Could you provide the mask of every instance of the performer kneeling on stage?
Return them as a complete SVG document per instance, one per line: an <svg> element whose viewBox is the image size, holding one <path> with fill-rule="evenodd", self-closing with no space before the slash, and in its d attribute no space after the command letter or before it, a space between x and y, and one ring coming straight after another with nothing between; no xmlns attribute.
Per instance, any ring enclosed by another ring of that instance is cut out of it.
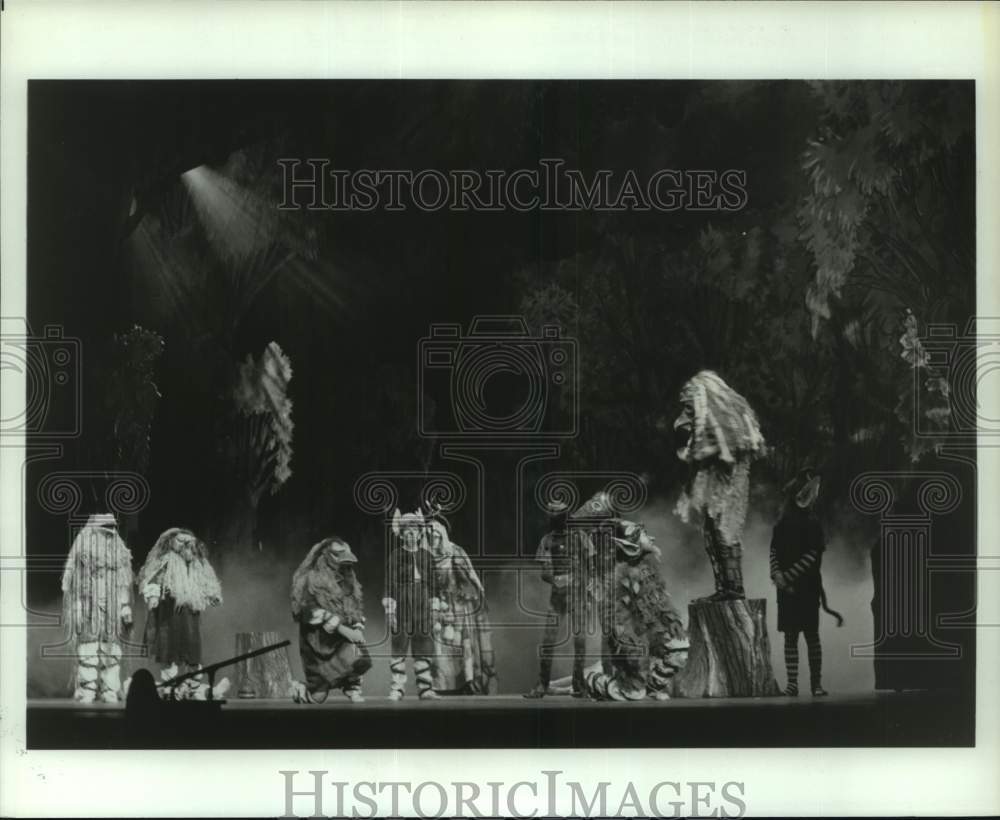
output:
<svg viewBox="0 0 1000 820"><path fill-rule="evenodd" d="M146 603L148 611L143 640L157 662L164 665L160 675L164 680L201 667L201 639L200 616L207 608L223 603L220 583L208 559L205 544L188 529L172 528L162 533L153 547L139 573L138 588ZM209 686L196 677L180 684L174 694L180 698L205 699ZM219 697L228 689L229 681L224 677L215 687L212 696Z"/></svg>
<svg viewBox="0 0 1000 820"><path fill-rule="evenodd" d="M364 623L362 588L355 574L357 559L347 543L339 537L330 537L314 545L293 575L291 598L293 618L299 623L300 652L306 683L297 683L293 697L297 702L320 703L325 702L330 690L341 689L352 702L363 702L361 685L362 675L373 666L364 641Z"/></svg>
<svg viewBox="0 0 1000 820"><path fill-rule="evenodd" d="M406 681L406 656L412 652L418 696L422 699L433 699L439 697L433 688L433 612L441 606L436 594L436 585L434 559L426 539L426 523L422 512L409 513L402 516L397 508L393 520L393 530L400 543L391 550L383 605L391 633L391 678L389 699L398 701L404 697Z"/></svg>
<svg viewBox="0 0 1000 820"><path fill-rule="evenodd" d="M786 695L798 696L799 634L804 632L808 653L811 692L815 697L828 695L821 684L822 653L818 630L820 605L824 596L820 571L823 552L825 548L823 530L813 510L820 489L820 477L813 469L804 468L785 488L786 499L782 515L774 530L770 548L770 563L771 577L777 588L778 630L784 633L784 647L787 677ZM841 622L840 615L828 610Z"/></svg>
<svg viewBox="0 0 1000 820"><path fill-rule="evenodd" d="M588 674L586 680L588 694L595 700L639 700L648 696L663 700L670 697L674 676L686 661L688 642L680 614L672 603L658 565L660 552L642 524L616 519L611 540L615 550L615 561L612 576L605 586L606 604L612 622L608 631L611 672L597 671Z"/></svg>

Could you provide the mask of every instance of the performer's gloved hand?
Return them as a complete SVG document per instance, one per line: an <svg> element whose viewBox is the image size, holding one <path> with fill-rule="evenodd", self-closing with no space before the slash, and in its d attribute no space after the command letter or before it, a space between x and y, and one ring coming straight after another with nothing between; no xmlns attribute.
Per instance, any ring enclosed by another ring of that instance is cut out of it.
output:
<svg viewBox="0 0 1000 820"><path fill-rule="evenodd" d="M328 617L324 620L322 628L329 634L331 634L341 626L341 621L340 617L332 613L328 613Z"/></svg>
<svg viewBox="0 0 1000 820"><path fill-rule="evenodd" d="M131 605L125 604L121 606L120 615L121 621L127 626L132 624L133 620Z"/></svg>
<svg viewBox="0 0 1000 820"><path fill-rule="evenodd" d="M141 592L146 602L147 608L152 609L157 608L161 595L161 589L160 585L153 583L148 583L143 588Z"/></svg>
<svg viewBox="0 0 1000 820"><path fill-rule="evenodd" d="M356 628L352 628L342 624L338 628L339 633L345 638L353 643L358 644L363 643L364 639L364 635L362 630Z"/></svg>
<svg viewBox="0 0 1000 820"><path fill-rule="evenodd" d="M395 599L387 597L382 599L382 603L386 616L389 628L393 631L397 629L396 608L396 603Z"/></svg>
<svg viewBox="0 0 1000 820"><path fill-rule="evenodd" d="M320 625L330 617L330 613L326 610L321 608L315 608L310 614L309 625Z"/></svg>

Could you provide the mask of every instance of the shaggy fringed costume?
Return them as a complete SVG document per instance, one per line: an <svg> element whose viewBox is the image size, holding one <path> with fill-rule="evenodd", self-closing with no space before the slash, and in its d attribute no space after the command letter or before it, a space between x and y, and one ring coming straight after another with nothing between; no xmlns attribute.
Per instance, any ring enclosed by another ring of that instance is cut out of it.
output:
<svg viewBox="0 0 1000 820"><path fill-rule="evenodd" d="M121 698L122 690L120 674L121 642L132 627L131 591L133 576L130 552L118 534L114 518L111 514L92 515L73 541L62 576L63 607L63 623L70 625L70 638L77 657L73 698L82 703L102 702L115 703Z"/></svg>
<svg viewBox="0 0 1000 820"><path fill-rule="evenodd" d="M814 695L826 695L821 685L822 651L819 636L819 611L822 599L821 565L825 542L822 526L812 510L819 491L820 476L807 467L785 486L786 499L783 513L774 530L770 548L770 565L771 577L777 588L778 630L786 635L784 649L787 679L786 693L792 696L798 695L799 633L803 633L807 645L810 674L810 687Z"/></svg>
<svg viewBox="0 0 1000 820"><path fill-rule="evenodd" d="M389 696L392 701L404 698L406 681L406 657L411 654L414 660L414 674L419 698L430 699L438 697L433 687L435 649L433 639L434 610L439 606L434 561L426 536L426 524L423 514L419 512L402 515L397 508L393 520L393 531L400 542L390 552L383 605L390 628L392 656L390 662L391 679Z"/></svg>
<svg viewBox="0 0 1000 820"><path fill-rule="evenodd" d="M363 640L364 619L362 589L355 573L357 559L346 542L333 536L315 544L293 575L291 594L292 616L299 623L300 655L305 675L305 686L296 687L296 700L307 702L324 702L330 690L342 689L345 695L354 702L362 701L361 685L362 675L371 668L372 662Z"/></svg>
<svg viewBox="0 0 1000 820"><path fill-rule="evenodd" d="M148 613L144 631L144 642L156 661L169 667L194 668L201 664L200 615L206 608L222 604L221 588L217 577L207 558L205 546L189 529L171 528L160 535L140 571L138 581L139 590L146 602Z"/></svg>
<svg viewBox="0 0 1000 820"><path fill-rule="evenodd" d="M733 390L713 371L701 371L683 387L680 398L684 409L673 426L679 439L678 457L690 466L689 479L678 501L675 511L685 522L690 521L692 514L701 514L706 548L714 572L716 591L711 600L745 598L741 566L742 548L740 540L747 513L750 463L764 452L765 445L755 413L744 398Z"/></svg>
<svg viewBox="0 0 1000 820"><path fill-rule="evenodd" d="M488 622L484 587L465 550L450 540L446 526L439 520L432 520L428 531L435 563L436 587L439 603L435 613L433 635L435 650L434 689L440 692L468 694L491 694L497 689L494 656Z"/></svg>
<svg viewBox="0 0 1000 820"><path fill-rule="evenodd" d="M584 674L586 651L587 621L590 614L591 576L591 564L594 552L593 546L584 528L568 526L568 508L560 503L551 503L548 508L551 530L542 538L535 558L542 566L542 580L551 586L548 617L539 651L539 675L537 685L524 696L531 698L541 698L548 692L555 650L563 643L560 639L563 624L567 624L572 646L573 665L572 692L575 696L583 696L585 687Z"/></svg>
<svg viewBox="0 0 1000 820"><path fill-rule="evenodd" d="M611 540L615 554L611 583L604 590L612 617L609 633L611 670L595 671L586 676L587 693L593 698L601 700L639 700L648 696L666 699L671 695L674 674L686 663L688 640L680 615L671 600L658 566L659 551L640 524L616 519Z"/></svg>

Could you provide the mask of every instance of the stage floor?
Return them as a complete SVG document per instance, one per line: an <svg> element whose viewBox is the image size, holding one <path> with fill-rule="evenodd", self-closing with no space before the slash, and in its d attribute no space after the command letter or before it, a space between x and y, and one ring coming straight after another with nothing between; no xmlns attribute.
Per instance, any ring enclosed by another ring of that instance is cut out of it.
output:
<svg viewBox="0 0 1000 820"><path fill-rule="evenodd" d="M81 705L67 699L29 700L27 710L27 743L32 749L163 748L464 748L761 747L974 746L974 708L956 692L916 692L761 698L648 700L628 703L590 701L558 695L530 701L518 695L467 697L450 696L433 701L419 701L413 696L398 702L370 696L360 705L332 695L326 704L297 705L289 701L232 699L214 707L204 704L174 704L155 727L141 729L127 721L123 705Z"/></svg>

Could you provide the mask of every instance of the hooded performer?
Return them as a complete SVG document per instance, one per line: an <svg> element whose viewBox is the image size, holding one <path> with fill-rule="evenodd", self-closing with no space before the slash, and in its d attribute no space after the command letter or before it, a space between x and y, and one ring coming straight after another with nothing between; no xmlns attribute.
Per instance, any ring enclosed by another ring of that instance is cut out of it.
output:
<svg viewBox="0 0 1000 820"><path fill-rule="evenodd" d="M488 694L496 690L496 676L491 638L487 622L486 601L484 587L465 550L450 540L446 524L441 518L431 518L429 526L429 539L435 562L436 587L440 604L435 611L433 638L435 647L434 689L440 692L468 694Z"/></svg>
<svg viewBox="0 0 1000 820"><path fill-rule="evenodd" d="M434 559L427 542L425 518L421 512L402 514L396 508L392 526L399 543L390 551L385 594L383 604L391 635L391 678L389 700L400 700L405 696L406 674L406 657L412 653L418 696L422 699L433 699L439 697L433 688L433 661L435 650L433 639L433 613L441 604L437 598Z"/></svg>
<svg viewBox="0 0 1000 820"><path fill-rule="evenodd" d="M146 603L148 612L143 639L155 660L166 667L161 673L165 680L180 672L191 671L201 665L201 646L200 615L206 608L222 604L222 594L218 579L207 557L205 545L189 529L171 528L162 533L156 542L139 573L138 588ZM180 694L184 696L200 697L200 686L195 682L189 687L199 690Z"/></svg>
<svg viewBox="0 0 1000 820"><path fill-rule="evenodd" d="M314 545L294 574L291 593L292 615L299 624L300 654L305 675L305 684L296 686L295 699L300 702L318 703L325 702L330 690L341 689L352 702L362 702L361 676L371 668L372 663L364 641L364 623L362 589L355 572L357 559L346 542L338 537L330 537Z"/></svg>
<svg viewBox="0 0 1000 820"><path fill-rule="evenodd" d="M821 566L825 543L822 527L813 510L820 490L820 475L810 468L805 468L785 486L786 500L782 515L774 530L770 548L770 565L771 577L777 588L778 628L786 636L784 649L787 678L786 695L798 696L799 634L804 634L808 652L811 691L814 696L824 696L828 693L821 686L822 653L818 631L820 605L838 619L838 627L844 621L840 615L826 607L821 578Z"/></svg>
<svg viewBox="0 0 1000 820"><path fill-rule="evenodd" d="M716 591L707 600L727 600L744 598L741 536L748 505L750 463L764 452L764 442L755 413L744 398L733 390L714 372L705 370L698 373L683 387L680 397L683 409L673 426L679 441L678 457L689 465L689 478L674 511L687 523L693 514L700 515L706 548L714 574Z"/></svg>
<svg viewBox="0 0 1000 820"><path fill-rule="evenodd" d="M670 598L658 564L660 552L642 524L620 519L614 521L611 539L615 553L614 568L603 592L612 621L609 628L610 669L588 673L586 680L588 695L598 700L639 700L648 697L669 698L673 677L686 661L688 642L680 615Z"/></svg>
<svg viewBox="0 0 1000 820"><path fill-rule="evenodd" d="M133 577L130 552L118 534L113 514L91 515L75 538L68 556L62 578L63 604L63 621L71 626L71 640L77 656L73 699L83 703L92 703L96 700L107 703L119 702L122 692L120 677L121 641L132 628L131 590Z"/></svg>

